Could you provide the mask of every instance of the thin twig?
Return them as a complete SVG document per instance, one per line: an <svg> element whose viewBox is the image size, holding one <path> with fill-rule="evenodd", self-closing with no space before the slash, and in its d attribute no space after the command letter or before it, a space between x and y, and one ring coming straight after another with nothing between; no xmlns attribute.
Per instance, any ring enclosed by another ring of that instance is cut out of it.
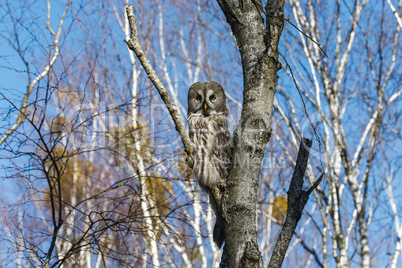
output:
<svg viewBox="0 0 402 268"><path fill-rule="evenodd" d="M321 46L320 43L319 43L316 41L311 37L298 28L298 27L291 22L290 19L283 19L286 21L299 31L299 32L309 39L314 43L316 44L326 57L328 57L328 56L324 50Z"/></svg>
<svg viewBox="0 0 402 268"><path fill-rule="evenodd" d="M317 180L309 189L307 192L308 195L310 195L313 190L316 189L321 182L323 177L325 173L323 172Z"/></svg>
<svg viewBox="0 0 402 268"><path fill-rule="evenodd" d="M328 56L324 50L318 42L316 41L311 37L305 33L301 30L288 19L285 18L283 19L289 23L302 34L309 39L314 43L316 44L326 57L328 57ZM267 15L269 14L265 11L264 11L262 3L258 2L259 1L252 0L252 1L259 11L265 14L266 18L272 18L272 15Z"/></svg>
<svg viewBox="0 0 402 268"><path fill-rule="evenodd" d="M291 68L284 56L280 53L279 53L284 60L286 64L286 68L288 68L290 72L292 79L293 80L302 101L305 113L309 121L309 122L313 129L315 137L319 145L320 164L321 164L322 169L324 170L324 169L321 157L321 153L322 145L320 139L320 137L317 132L313 124L312 123L307 110L301 91L298 86L296 80L294 76Z"/></svg>

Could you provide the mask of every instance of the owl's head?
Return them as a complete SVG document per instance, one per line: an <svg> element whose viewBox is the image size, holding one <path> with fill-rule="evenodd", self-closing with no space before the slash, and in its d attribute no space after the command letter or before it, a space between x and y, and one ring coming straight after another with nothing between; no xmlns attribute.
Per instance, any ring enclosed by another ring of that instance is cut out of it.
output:
<svg viewBox="0 0 402 268"><path fill-rule="evenodd" d="M188 115L196 114L200 115L207 116L215 114L227 114L226 97L223 89L221 85L213 80L208 82L197 82L192 85L189 90L188 95Z"/></svg>

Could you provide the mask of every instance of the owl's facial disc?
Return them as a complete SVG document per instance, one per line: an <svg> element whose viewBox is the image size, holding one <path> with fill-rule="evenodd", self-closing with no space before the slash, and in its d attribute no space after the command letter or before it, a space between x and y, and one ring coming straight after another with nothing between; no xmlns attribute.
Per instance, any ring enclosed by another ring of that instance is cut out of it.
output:
<svg viewBox="0 0 402 268"><path fill-rule="evenodd" d="M207 117L211 115L221 114L227 112L226 103L226 97L223 88L217 83L213 81L208 82L197 82L192 85L189 90L188 97L188 110L190 114Z"/></svg>

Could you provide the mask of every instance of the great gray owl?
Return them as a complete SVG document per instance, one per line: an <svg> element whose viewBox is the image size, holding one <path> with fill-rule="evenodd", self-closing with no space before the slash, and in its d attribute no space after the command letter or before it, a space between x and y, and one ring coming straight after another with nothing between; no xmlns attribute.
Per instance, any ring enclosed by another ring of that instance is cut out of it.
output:
<svg viewBox="0 0 402 268"><path fill-rule="evenodd" d="M228 129L227 116L228 110L226 106L226 97L222 86L216 82L211 81L209 82L196 82L190 88L188 94L188 120L190 135L194 148L194 160L193 173L195 178L203 190L209 194L210 199L210 203L217 217L213 235L215 242L220 249L224 241L223 225L221 217L218 213L218 208L211 190L215 186L225 186L225 182L229 172L231 158L230 135Z"/></svg>

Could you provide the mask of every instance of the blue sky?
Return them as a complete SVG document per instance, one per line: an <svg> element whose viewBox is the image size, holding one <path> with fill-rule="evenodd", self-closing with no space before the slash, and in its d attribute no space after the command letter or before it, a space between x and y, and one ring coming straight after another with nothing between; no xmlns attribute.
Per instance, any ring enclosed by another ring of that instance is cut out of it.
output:
<svg viewBox="0 0 402 268"><path fill-rule="evenodd" d="M87 65L95 64L105 68L111 66L117 68L109 71L115 80L114 94L130 95L126 87L125 75L124 71L130 68L123 33L119 27L110 8L108 14L101 14L108 17L103 20L97 8L103 3L74 3L65 24L61 41L62 55L55 66L71 66L68 74L74 76L79 68L87 70ZM361 125L367 121L370 110L364 103L375 102L375 90L372 79L365 66L365 36L362 32L367 28L371 38L368 42L370 49L374 54L378 46L377 41L380 34L380 17L382 10L381 3L372 0L368 5L374 5L365 15L360 24L356 43L342 87L346 95L362 89L364 94L350 101L344 120L347 137L350 141L349 150L354 151L361 136ZM47 53L51 48L51 38L44 25L46 18L45 8L32 2L29 7L23 9L25 14L14 13L14 17L20 19L21 23L16 24L21 37L21 45L29 48L26 55L29 59L32 72L36 74L43 68ZM236 101L242 102L242 83L239 54L236 49L207 31L210 56L215 68L214 78L220 82ZM27 76L24 65L18 55L3 38L0 38L0 91L18 106L27 87ZM388 127L381 134L386 141L381 146L381 153L375 159L376 163L370 175L374 182L370 186L370 191L374 195L376 190L381 187L381 177L386 169L381 161L385 154L396 166L400 167L402 145L400 141L400 127L392 116L402 114L401 98L394 103L390 118L386 118L398 133L393 135ZM292 66L297 79L307 81L303 84L306 88L312 84L308 62L297 43L300 38L296 29L287 23L281 41L281 52ZM183 30L188 44L192 43L201 31L192 16L178 16L180 9L166 5L164 14L166 34L167 39L178 39L180 25L191 25ZM167 54L167 72L174 80L173 84L179 88L179 98L185 106L188 83L179 42L173 42L166 46ZM335 62L335 23L330 15L334 12L334 7L328 7L328 13L319 17L322 37L321 44L325 49L330 62ZM300 122L306 122L301 100L292 81L282 69L278 74L280 85L295 103L297 111L294 117ZM211 28L219 33L223 33L223 37L233 41L226 24L221 23L222 15L212 11L206 15L207 21L211 21ZM6 127L14 122L17 113L5 114L11 106L4 100L0 98L0 133L4 133ZM160 44L157 40L158 34L156 25L149 29L144 24L144 32L150 31L151 40L141 40L152 42L155 50L150 53L151 63L159 60ZM0 34L8 38L12 30L7 12L7 6L0 6ZM401 79L395 76L400 75L400 54L399 54L394 78L386 92L388 96L401 88ZM349 11L352 1L343 1L342 6L343 34L349 29L348 20ZM56 31L58 20L62 13L62 3L52 4L52 26ZM284 156L278 141L273 138L266 151L273 151ZM396 25L389 8L385 6L386 27ZM166 124L157 129L158 134L174 128L169 122L168 116L164 116L162 120ZM144 89L143 94L153 93L144 75L141 79L140 88ZM240 110L234 102L228 101L236 123L240 115ZM8 187L10 191L3 192L6 196L15 189L14 181L1 181L2 187ZM383 43L384 47L390 44L394 28L386 32ZM287 115L293 116L284 97L277 94L278 101L287 109ZM400 199L402 195L400 182L394 180L395 194ZM82 55L88 55L90 50L97 50L99 58L89 60ZM387 206L383 206L376 217L381 227L381 218L387 211ZM290 171L277 169L278 177L285 180ZM9 165L9 161L3 158L8 154L2 150L0 164ZM95 25L105 25L105 32L92 30ZM79 88L89 87L89 79L80 81ZM389 66L390 51L386 50L384 65ZM121 57L123 67L114 65L117 60L114 53ZM314 118L315 111L310 104L306 101L310 115ZM208 80L208 72L202 71L199 80ZM55 72L57 77L63 77L62 83L69 80L68 76ZM158 71L166 83L166 74L158 67ZM289 139L290 135L288 130L283 130L284 139ZM331 74L335 74L336 68L335 64L330 64ZM319 134L324 137L322 125L318 125ZM276 110L274 113L279 123L283 123ZM102 81L98 85L100 89L108 88ZM286 16L294 23L291 10ZM402 170L395 173L395 178L400 178ZM379 57L376 55L374 65L379 65ZM379 198L386 203L386 197L383 193ZM145 9L149 10L151 3L144 3ZM263 174L272 172L271 166L267 168ZM315 140L313 150L318 151L318 145ZM160 103L156 97L153 100L157 107ZM392 220L386 220L386 226L392 225ZM17 10L17 4L10 3L13 9ZM278 188L285 182L277 180ZM293 45L294 50L288 49L288 44ZM300 74L295 73L296 67L300 70ZM318 83L322 86L324 82L319 79ZM30 101L34 100L36 96L32 95ZM112 55L108 58L108 49ZM39 85L45 86L45 80ZM335 142L330 142L332 149ZM235 124L231 124L232 132ZM4 169L0 175L4 177ZM195 7L191 12L197 12ZM148 11L144 16L150 16ZM93 74L88 72L88 78Z"/></svg>

